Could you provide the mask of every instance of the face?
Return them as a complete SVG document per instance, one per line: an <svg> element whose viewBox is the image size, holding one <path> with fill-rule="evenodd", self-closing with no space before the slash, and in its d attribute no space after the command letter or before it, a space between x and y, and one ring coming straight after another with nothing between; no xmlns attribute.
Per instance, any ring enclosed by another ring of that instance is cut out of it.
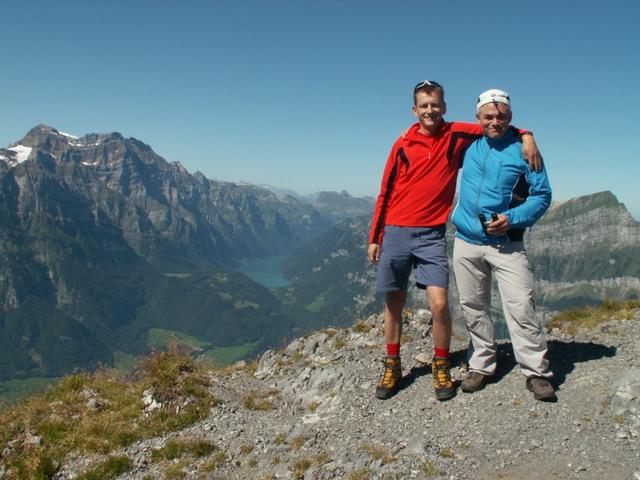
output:
<svg viewBox="0 0 640 480"><path fill-rule="evenodd" d="M482 106L476 115L479 122L483 129L484 133L487 137L496 139L502 137L506 132L510 124L512 116L510 108L506 104L500 103L491 103Z"/></svg>
<svg viewBox="0 0 640 480"><path fill-rule="evenodd" d="M435 91L429 94L423 91L418 91L415 95L415 104L412 109L415 115L418 119L422 130L432 134L436 133L442 125L444 120L443 117L446 112L446 104L443 100L439 92Z"/></svg>

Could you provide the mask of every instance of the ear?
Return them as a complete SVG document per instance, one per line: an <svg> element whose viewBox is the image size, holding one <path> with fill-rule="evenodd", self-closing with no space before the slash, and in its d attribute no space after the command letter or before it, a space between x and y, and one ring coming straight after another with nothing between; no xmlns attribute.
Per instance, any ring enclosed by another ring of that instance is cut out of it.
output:
<svg viewBox="0 0 640 480"><path fill-rule="evenodd" d="M446 102L443 102L442 115L443 116L445 115L447 110L447 106Z"/></svg>
<svg viewBox="0 0 640 480"><path fill-rule="evenodd" d="M417 108L415 104L412 107L412 111L414 115L414 116L418 117Z"/></svg>
<svg viewBox="0 0 640 480"><path fill-rule="evenodd" d="M480 116L480 112L477 112L476 114L476 118L479 124L480 122L481 124Z"/></svg>

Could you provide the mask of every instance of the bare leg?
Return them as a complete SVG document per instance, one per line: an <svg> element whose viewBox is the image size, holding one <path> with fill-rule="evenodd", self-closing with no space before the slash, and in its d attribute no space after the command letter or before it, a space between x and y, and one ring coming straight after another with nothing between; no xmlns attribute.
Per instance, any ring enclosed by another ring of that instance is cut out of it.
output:
<svg viewBox="0 0 640 480"><path fill-rule="evenodd" d="M427 286L427 292L428 298L433 318L433 333L434 347L449 350L452 332L452 321L448 301L448 289L434 286Z"/></svg>
<svg viewBox="0 0 640 480"><path fill-rule="evenodd" d="M386 293L385 304L384 326L385 330L385 339L387 344L400 344L402 332L402 312L406 301L407 295L407 291L394 291Z"/></svg>

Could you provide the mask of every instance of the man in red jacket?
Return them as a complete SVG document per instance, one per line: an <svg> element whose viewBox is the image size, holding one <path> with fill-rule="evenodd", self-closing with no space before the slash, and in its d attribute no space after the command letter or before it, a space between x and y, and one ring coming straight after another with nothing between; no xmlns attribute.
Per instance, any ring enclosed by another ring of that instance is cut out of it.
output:
<svg viewBox="0 0 640 480"><path fill-rule="evenodd" d="M384 360L385 371L376 388L376 397L383 399L389 398L398 391L401 379L400 342L402 331L402 312L406 301L409 275L415 267L417 287L426 289L433 320L434 355L432 365L433 382L436 398L440 400L450 399L456 394L450 374L449 353L451 330L451 319L448 301L448 264L446 252L445 227L454 196L457 176L465 149L483 133L480 125L445 121L446 106L443 87L435 81L425 80L415 86L413 111L418 120L393 146L384 171L381 188L374 212L369 240L368 259L378 265L376 291L385 293L385 316L384 321L387 355ZM523 136L523 153L536 171L540 168L541 158L531 135L527 132L519 131Z"/></svg>

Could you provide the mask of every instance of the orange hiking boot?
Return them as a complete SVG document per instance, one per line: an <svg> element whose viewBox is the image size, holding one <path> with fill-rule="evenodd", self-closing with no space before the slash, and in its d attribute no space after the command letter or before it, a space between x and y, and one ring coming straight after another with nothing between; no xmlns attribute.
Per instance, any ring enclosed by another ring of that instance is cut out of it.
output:
<svg viewBox="0 0 640 480"><path fill-rule="evenodd" d="M401 361L399 356L386 356L383 362L385 368L383 376L377 385L375 394L378 399L387 399L394 395L399 389L402 377Z"/></svg>
<svg viewBox="0 0 640 480"><path fill-rule="evenodd" d="M442 358L434 358L432 364L433 383L436 397L439 401L447 400L451 398L455 395L455 391L450 372L450 364L448 359Z"/></svg>

